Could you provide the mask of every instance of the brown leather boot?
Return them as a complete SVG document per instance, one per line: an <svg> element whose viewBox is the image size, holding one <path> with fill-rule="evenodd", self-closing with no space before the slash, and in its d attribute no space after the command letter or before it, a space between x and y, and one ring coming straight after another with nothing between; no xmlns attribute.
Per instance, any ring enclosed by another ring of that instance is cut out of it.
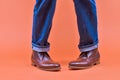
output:
<svg viewBox="0 0 120 80"><path fill-rule="evenodd" d="M78 60L72 61L69 63L69 68L72 69L85 69L93 66L94 65L101 63L100 62L100 55L98 49L95 49L90 51L84 52L82 52L78 58L76 59Z"/></svg>
<svg viewBox="0 0 120 80"><path fill-rule="evenodd" d="M60 64L59 63L55 63L50 57L47 52L39 52L33 51L32 58L31 56L32 64L32 65L38 67L39 69L53 71L58 71L62 68L60 68Z"/></svg>

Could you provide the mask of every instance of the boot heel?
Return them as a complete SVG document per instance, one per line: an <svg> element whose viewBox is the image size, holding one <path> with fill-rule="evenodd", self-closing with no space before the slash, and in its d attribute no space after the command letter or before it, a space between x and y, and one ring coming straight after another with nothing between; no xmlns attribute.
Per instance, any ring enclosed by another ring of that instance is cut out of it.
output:
<svg viewBox="0 0 120 80"><path fill-rule="evenodd" d="M95 62L94 65L96 65L100 64L100 60L99 60Z"/></svg>
<svg viewBox="0 0 120 80"><path fill-rule="evenodd" d="M31 65L36 67L37 65L33 62L32 61Z"/></svg>

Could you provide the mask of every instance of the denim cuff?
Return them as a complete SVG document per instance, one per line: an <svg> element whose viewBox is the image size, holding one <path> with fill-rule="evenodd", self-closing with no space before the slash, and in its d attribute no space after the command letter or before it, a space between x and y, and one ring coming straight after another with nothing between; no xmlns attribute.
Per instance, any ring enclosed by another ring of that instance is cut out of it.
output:
<svg viewBox="0 0 120 80"><path fill-rule="evenodd" d="M90 51L94 49L98 48L98 44L95 45L90 47L82 48L80 48L80 51L83 52Z"/></svg>
<svg viewBox="0 0 120 80"><path fill-rule="evenodd" d="M32 50L39 52L47 52L51 49L49 47L45 48L40 48L33 46L32 45Z"/></svg>

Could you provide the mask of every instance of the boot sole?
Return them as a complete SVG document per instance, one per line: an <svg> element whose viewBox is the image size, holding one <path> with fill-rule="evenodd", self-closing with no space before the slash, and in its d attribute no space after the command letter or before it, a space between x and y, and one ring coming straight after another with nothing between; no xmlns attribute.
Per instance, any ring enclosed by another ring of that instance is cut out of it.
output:
<svg viewBox="0 0 120 80"><path fill-rule="evenodd" d="M87 69L99 64L100 64L100 61L98 61L96 62L90 66L81 67L79 66L69 66L69 69L73 70L76 69L76 70L79 69Z"/></svg>
<svg viewBox="0 0 120 80"><path fill-rule="evenodd" d="M32 61L31 65L35 67L36 67L41 70L52 71L60 71L61 68L60 67L47 69L43 68L42 68L38 66L34 63Z"/></svg>

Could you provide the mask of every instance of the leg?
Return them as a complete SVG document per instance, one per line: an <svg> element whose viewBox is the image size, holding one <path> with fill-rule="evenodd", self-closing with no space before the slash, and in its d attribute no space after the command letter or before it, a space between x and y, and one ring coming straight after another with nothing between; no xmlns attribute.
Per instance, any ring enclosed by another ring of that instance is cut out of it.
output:
<svg viewBox="0 0 120 80"><path fill-rule="evenodd" d="M53 71L60 70L60 64L55 62L52 60L47 52L48 50L49 52L50 43L49 45L48 39L52 24L52 21L55 9L56 1L57 0L36 0L36 3L34 9L33 27L32 38L32 47L33 51L31 59L32 61L32 65L36 66L37 67L42 70L46 70Z"/></svg>
<svg viewBox="0 0 120 80"><path fill-rule="evenodd" d="M97 25L97 20L96 9L96 5L94 0L74 0L75 8L77 16L78 29L80 37L80 42L78 46L81 52L89 51L94 49L98 47L98 40Z"/></svg>
<svg viewBox="0 0 120 80"><path fill-rule="evenodd" d="M32 38L32 49L38 52L45 52L49 51L50 43L49 45L48 39L52 24L52 21L55 9L56 4L56 0L36 0L36 3L34 7L33 23Z"/></svg>
<svg viewBox="0 0 120 80"><path fill-rule="evenodd" d="M77 17L78 27L80 38L80 42L78 46L81 52L81 53L77 59L78 60L72 61L69 63L69 68L72 69L84 69L88 68L92 66L100 63L100 55L98 49L97 50L98 44L98 40L97 25L97 21L96 8L95 1L93 0L74 0L75 6Z"/></svg>

